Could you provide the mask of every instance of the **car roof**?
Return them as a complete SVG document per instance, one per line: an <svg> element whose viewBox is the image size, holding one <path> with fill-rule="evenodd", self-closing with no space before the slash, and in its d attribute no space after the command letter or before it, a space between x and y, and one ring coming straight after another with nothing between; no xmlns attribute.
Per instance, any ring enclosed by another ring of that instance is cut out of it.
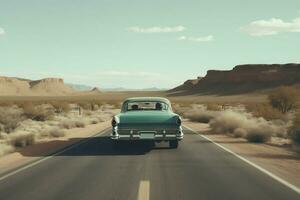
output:
<svg viewBox="0 0 300 200"><path fill-rule="evenodd" d="M170 102L167 98L159 97L130 97L132 98L128 98L123 102L127 102L142 101L159 101L164 102L169 104Z"/></svg>

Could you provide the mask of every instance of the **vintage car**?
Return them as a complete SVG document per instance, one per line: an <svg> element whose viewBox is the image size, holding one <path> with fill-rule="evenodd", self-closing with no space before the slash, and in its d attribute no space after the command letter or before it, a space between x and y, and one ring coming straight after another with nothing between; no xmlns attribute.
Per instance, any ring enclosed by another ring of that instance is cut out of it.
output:
<svg viewBox="0 0 300 200"><path fill-rule="evenodd" d="M152 140L156 142L166 141L169 142L170 148L178 148L178 141L183 140L183 133L181 125L181 119L179 115L175 114L172 110L171 104L169 100L165 98L157 97L137 97L133 98L129 98L124 101L122 107L121 112L113 117L112 122L112 131L111 138L117 146L120 140Z"/></svg>

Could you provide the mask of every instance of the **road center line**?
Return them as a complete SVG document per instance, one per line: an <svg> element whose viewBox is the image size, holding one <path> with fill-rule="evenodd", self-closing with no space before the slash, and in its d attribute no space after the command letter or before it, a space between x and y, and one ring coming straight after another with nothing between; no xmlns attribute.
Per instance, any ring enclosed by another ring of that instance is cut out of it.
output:
<svg viewBox="0 0 300 200"><path fill-rule="evenodd" d="M224 150L229 153L233 155L241 160L254 167L260 171L274 179L292 190L300 194L300 188L286 181L269 171L261 167L245 158L235 153L227 148L223 146L218 143L215 142L209 138L203 135L198 133L189 127L188 126L184 126L185 128L198 135L216 145Z"/></svg>
<svg viewBox="0 0 300 200"><path fill-rule="evenodd" d="M150 198L149 199L150 195L150 184L149 180L142 180L139 185L138 196L137 200L149 200Z"/></svg>
<svg viewBox="0 0 300 200"><path fill-rule="evenodd" d="M0 177L0 181L1 181L20 172L32 167L47 160L65 152L78 146L87 142L93 138L97 136L102 135L108 131L110 129L108 128L96 134L91 136L86 139L84 139L65 148L53 154L37 160L38 161L34 161L22 167L15 170Z"/></svg>

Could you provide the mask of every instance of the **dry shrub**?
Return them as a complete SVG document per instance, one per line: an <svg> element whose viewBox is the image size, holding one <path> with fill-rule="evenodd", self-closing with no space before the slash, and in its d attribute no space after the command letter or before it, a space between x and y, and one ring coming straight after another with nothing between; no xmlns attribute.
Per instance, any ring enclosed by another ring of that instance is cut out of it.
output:
<svg viewBox="0 0 300 200"><path fill-rule="evenodd" d="M10 153L14 151L14 147L12 145L6 144L0 144L0 156L2 156L6 154Z"/></svg>
<svg viewBox="0 0 300 200"><path fill-rule="evenodd" d="M209 123L211 119L212 119L215 117L216 113L216 111L210 111L206 109L206 106L202 105L197 105L195 104L190 107L180 108L180 107L176 109L181 113L181 114L183 117L195 122L205 123Z"/></svg>
<svg viewBox="0 0 300 200"><path fill-rule="evenodd" d="M54 107L56 113L60 113L64 112L66 113L70 112L71 108L70 104L67 102L60 101L57 101L49 103Z"/></svg>
<svg viewBox="0 0 300 200"><path fill-rule="evenodd" d="M300 112L298 112L295 117L293 123L293 125L290 132L290 137L293 143L296 145L300 146Z"/></svg>
<svg viewBox="0 0 300 200"><path fill-rule="evenodd" d="M99 120L97 118L93 118L91 119L90 120L90 124L95 124L99 123Z"/></svg>
<svg viewBox="0 0 300 200"><path fill-rule="evenodd" d="M209 123L213 133L222 134L228 134L232 135L236 137L242 137L246 138L250 142L265 142L269 140L272 135L277 135L281 134L286 135L287 131L287 127L283 125L283 122L277 121L268 121L262 118L257 118L250 114L251 113L240 112L229 110L225 110L227 111L219 112L217 116L213 119Z"/></svg>
<svg viewBox="0 0 300 200"><path fill-rule="evenodd" d="M66 129L70 129L75 127L74 121L70 120L65 120L61 122L60 126Z"/></svg>
<svg viewBox="0 0 300 200"><path fill-rule="evenodd" d="M98 121L99 122L104 122L106 120L104 118L100 116L96 116L96 118Z"/></svg>
<svg viewBox="0 0 300 200"><path fill-rule="evenodd" d="M285 117L285 115L277 109L268 104L248 104L245 106L247 111L253 114L253 116L258 117L262 117L267 120L284 119Z"/></svg>
<svg viewBox="0 0 300 200"><path fill-rule="evenodd" d="M86 101L82 101L78 103L78 107L79 106L84 109L87 110L92 110L92 104L90 102Z"/></svg>
<svg viewBox="0 0 300 200"><path fill-rule="evenodd" d="M256 129L255 129L249 132L244 136L249 142L256 143L264 143L270 140L271 136L271 133L267 131L262 130L258 128Z"/></svg>
<svg viewBox="0 0 300 200"><path fill-rule="evenodd" d="M182 115L183 117L184 113L186 113L189 109L190 111L190 107L186 106L182 106L179 104L173 104L172 106L173 112L177 113L178 115Z"/></svg>
<svg viewBox="0 0 300 200"><path fill-rule="evenodd" d="M222 106L221 106L217 104L211 103L207 103L206 105L206 109L210 111L221 111L222 110Z"/></svg>
<svg viewBox="0 0 300 200"><path fill-rule="evenodd" d="M246 130L242 128L237 128L233 131L232 135L237 138L245 137L247 134Z"/></svg>
<svg viewBox="0 0 300 200"><path fill-rule="evenodd" d="M54 113L50 106L45 104L43 105L37 105L37 106L31 103L27 103L23 105L24 115L28 118L37 121L44 121L52 119L54 115Z"/></svg>
<svg viewBox="0 0 300 200"><path fill-rule="evenodd" d="M285 113L289 112L290 111L295 108L297 103L298 97L298 91L294 87L284 86L276 89L272 92L269 94L268 98L272 106L280 111L280 112Z"/></svg>
<svg viewBox="0 0 300 200"><path fill-rule="evenodd" d="M101 106L101 110L105 111L113 109L116 109L116 105L112 103L108 103L110 104L104 104Z"/></svg>
<svg viewBox="0 0 300 200"><path fill-rule="evenodd" d="M65 132L58 127L55 127L51 128L48 132L49 136L56 137L61 137L65 136Z"/></svg>
<svg viewBox="0 0 300 200"><path fill-rule="evenodd" d="M75 125L75 127L80 128L84 128L86 126L85 122L81 121L76 121L78 120L74 121Z"/></svg>
<svg viewBox="0 0 300 200"><path fill-rule="evenodd" d="M87 116L89 116L93 115L93 112L92 111L87 111L83 113Z"/></svg>
<svg viewBox="0 0 300 200"><path fill-rule="evenodd" d="M184 114L184 117L189 119L190 120L194 122L207 123L208 123L214 118L214 114L208 111L200 111L194 110Z"/></svg>
<svg viewBox="0 0 300 200"><path fill-rule="evenodd" d="M66 129L79 128L83 128L87 125L82 121L76 120L64 120L61 124L60 126Z"/></svg>
<svg viewBox="0 0 300 200"><path fill-rule="evenodd" d="M9 140L10 144L11 144L16 147L23 147L28 146L34 144L35 140L35 137L33 133L31 133L24 131L18 131L11 133L9 136Z"/></svg>
<svg viewBox="0 0 300 200"><path fill-rule="evenodd" d="M24 120L22 109L12 106L13 107L0 107L0 122L1 126L0 127L0 131L8 133L12 132L13 130L17 128L20 122Z"/></svg>

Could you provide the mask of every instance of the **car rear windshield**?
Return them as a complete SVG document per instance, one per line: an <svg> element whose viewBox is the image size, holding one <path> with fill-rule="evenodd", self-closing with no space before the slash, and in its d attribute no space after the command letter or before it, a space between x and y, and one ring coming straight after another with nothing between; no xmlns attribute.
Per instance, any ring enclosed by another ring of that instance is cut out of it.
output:
<svg viewBox="0 0 300 200"><path fill-rule="evenodd" d="M161 111L168 110L168 105L166 103L158 101L138 101L134 102L128 102L126 106L126 110L129 111L149 110L154 111Z"/></svg>

